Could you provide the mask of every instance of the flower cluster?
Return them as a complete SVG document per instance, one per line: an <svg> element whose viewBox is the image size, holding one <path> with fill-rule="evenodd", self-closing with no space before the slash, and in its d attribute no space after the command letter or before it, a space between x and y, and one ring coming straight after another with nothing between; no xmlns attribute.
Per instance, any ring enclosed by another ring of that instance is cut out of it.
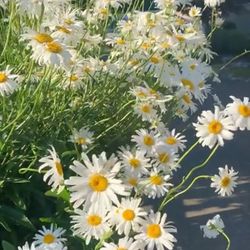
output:
<svg viewBox="0 0 250 250"><path fill-rule="evenodd" d="M210 64L215 54L211 49L210 42L203 30L201 16L206 7L210 7L214 10L225 0L204 0L205 7L203 9L192 4L192 0L154 0L156 11L146 11L140 5L140 1L116 0L77 1L63 0L0 0L1 27L4 22L8 24L8 31L0 45L2 49L1 55L0 86L1 102L4 114L0 115L1 131L8 132L3 136L4 142L0 141L1 149L9 150L2 162L8 163L9 173L27 171L43 173L43 180L50 186L52 195L59 199L64 196L59 217L67 213L70 225L69 233L89 247L95 244L95 249L108 250L173 250L177 241L177 228L168 220L166 211L162 211L168 203L185 193L198 180L208 177L211 181L210 186L221 196L231 196L237 185L238 173L227 166L219 168L219 173L213 176L199 176L189 183L192 174L207 163L206 161L186 174L179 184L174 183L173 177L181 166L184 158L199 144L212 150L209 157L228 140L233 140L235 130L250 130L250 100L246 97L242 100L231 95L232 102L223 107L219 99L212 91L213 84L220 81ZM43 227L34 237L30 247L27 242L18 250L64 250L68 248L64 229L51 224L50 228ZM180 128L171 128L170 121L175 118L187 121L198 109L211 93L217 104L213 110L203 111L194 125L198 142L185 151L188 141ZM213 238L224 233L224 223L218 215L201 227L206 237ZM42 144L47 138L54 137L46 144L51 145L46 156L39 155L47 146L29 142L30 148L23 143L29 136L34 124L39 129L34 133ZM131 131L131 139L122 144L110 144L102 139L111 130L111 142L118 138L113 131L124 137ZM15 144L20 151L32 152L32 157L15 157ZM146 204L151 199L159 201L158 210ZM13 53L20 61L20 66L10 60L8 54ZM18 43L18 48L10 52L8 48L10 42ZM12 168L20 158L22 161L18 170ZM38 170L31 168L39 158ZM42 110L48 111L44 117L38 112ZM9 180L19 181L19 178L5 178ZM21 183L26 183L27 179L20 179ZM13 135L15 130L17 138ZM16 106L21 107L16 111Z"/></svg>

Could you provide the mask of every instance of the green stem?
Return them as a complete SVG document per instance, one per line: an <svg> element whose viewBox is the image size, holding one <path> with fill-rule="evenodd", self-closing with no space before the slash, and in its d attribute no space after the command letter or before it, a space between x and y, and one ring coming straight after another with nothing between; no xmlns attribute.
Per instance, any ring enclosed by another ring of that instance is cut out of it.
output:
<svg viewBox="0 0 250 250"><path fill-rule="evenodd" d="M174 168L180 164L189 154L199 143L198 139L188 150L184 153L173 167Z"/></svg>
<svg viewBox="0 0 250 250"><path fill-rule="evenodd" d="M245 50L245 51L238 55L234 57L226 63L226 64L222 66L219 70L220 71L224 69L233 62L243 56L249 53L250 53L250 50Z"/></svg>
<svg viewBox="0 0 250 250"><path fill-rule="evenodd" d="M193 179L193 181L183 190L174 195L168 199L163 201L160 206L159 208L159 212L160 211L169 203L173 200L177 198L179 196L185 193L190 190L195 183L197 181L201 179L211 179L211 176L206 175L203 175L199 176Z"/></svg>
<svg viewBox="0 0 250 250"><path fill-rule="evenodd" d="M8 47L11 35L12 23L14 16L14 2L11 2L11 10L9 20L9 24L8 28L7 35L4 47L1 54L1 58L4 55L7 48Z"/></svg>
<svg viewBox="0 0 250 250"><path fill-rule="evenodd" d="M227 242L227 246L226 250L229 250L230 248L231 243L230 239L224 231L220 229L216 228L217 231L225 238Z"/></svg>
<svg viewBox="0 0 250 250"><path fill-rule="evenodd" d="M217 144L206 159L205 161L204 161L200 164L191 169L189 173L185 176L183 178L182 182L179 184L174 188L169 191L167 195L162 202L163 205L170 197L171 197L173 193L177 192L186 182L192 175L194 172L204 167L212 157L215 153L217 150L219 146L219 144ZM192 148L194 146L193 144Z"/></svg>

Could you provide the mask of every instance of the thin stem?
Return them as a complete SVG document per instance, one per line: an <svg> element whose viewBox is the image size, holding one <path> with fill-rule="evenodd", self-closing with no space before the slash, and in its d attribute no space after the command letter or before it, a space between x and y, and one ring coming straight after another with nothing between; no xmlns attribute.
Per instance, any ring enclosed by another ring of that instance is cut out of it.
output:
<svg viewBox="0 0 250 250"><path fill-rule="evenodd" d="M169 201L169 197L171 197L173 193L177 192L186 182L192 175L194 172L204 167L212 157L215 153L217 150L219 146L219 144L217 144L206 159L200 164L191 169L189 173L185 176L184 175L183 179L180 184L179 184L174 188L173 188L169 191L167 195L162 202L163 205L168 199ZM162 206L161 204L160 208Z"/></svg>
<svg viewBox="0 0 250 250"><path fill-rule="evenodd" d="M215 229L225 238L227 242L227 246L226 250L229 250L230 248L231 243L230 239L224 231L218 228Z"/></svg>
<svg viewBox="0 0 250 250"><path fill-rule="evenodd" d="M199 143L198 139L188 150L184 153L173 167L174 169L174 167L179 165L189 154Z"/></svg>
<svg viewBox="0 0 250 250"><path fill-rule="evenodd" d="M224 69L233 62L243 56L249 53L250 53L250 50L245 50L245 51L238 55L234 57L226 63L226 64L222 66L219 70L220 71Z"/></svg>
<svg viewBox="0 0 250 250"><path fill-rule="evenodd" d="M11 35L12 28L12 24L14 16L14 2L11 2L11 10L9 20L9 24L8 28L7 35L3 50L2 49L1 58L4 55L7 48L8 47Z"/></svg>
<svg viewBox="0 0 250 250"><path fill-rule="evenodd" d="M199 176L193 179L193 181L183 190L174 195L170 198L162 202L160 206L159 211L160 211L169 203L173 200L177 198L179 196L185 193L190 190L195 183L197 181L201 179L211 179L211 176L206 175L202 175L200 176Z"/></svg>

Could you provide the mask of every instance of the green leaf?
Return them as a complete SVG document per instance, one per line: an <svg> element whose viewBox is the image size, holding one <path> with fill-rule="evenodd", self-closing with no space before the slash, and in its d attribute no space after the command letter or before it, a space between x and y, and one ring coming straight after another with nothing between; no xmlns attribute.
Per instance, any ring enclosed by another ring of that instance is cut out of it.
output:
<svg viewBox="0 0 250 250"><path fill-rule="evenodd" d="M70 198L70 194L68 190L65 188L59 193L55 192L57 191L52 191L50 190L46 192L45 191L45 195L50 197L59 198L63 200L68 203Z"/></svg>
<svg viewBox="0 0 250 250"><path fill-rule="evenodd" d="M26 205L23 199L17 191L15 188L12 193L13 194L9 196L9 199L19 208L23 210L26 210Z"/></svg>
<svg viewBox="0 0 250 250"><path fill-rule="evenodd" d="M6 231L11 232L12 231L10 227L7 223L3 218L0 218L0 224Z"/></svg>
<svg viewBox="0 0 250 250"><path fill-rule="evenodd" d="M4 182L6 181L2 180L0 182L0 187L1 189L4 185Z"/></svg>
<svg viewBox="0 0 250 250"><path fill-rule="evenodd" d="M19 184L28 183L30 182L30 180L18 178L10 178L6 179L7 182Z"/></svg>
<svg viewBox="0 0 250 250"><path fill-rule="evenodd" d="M72 156L77 155L77 152L74 150L70 150L72 151L67 151L61 154L62 159L63 158L67 156Z"/></svg>
<svg viewBox="0 0 250 250"><path fill-rule="evenodd" d="M53 223L53 219L50 217L40 217L39 220L40 222L45 223Z"/></svg>
<svg viewBox="0 0 250 250"><path fill-rule="evenodd" d="M16 247L14 246L10 243L4 240L2 242L2 246L3 250L16 250Z"/></svg>
<svg viewBox="0 0 250 250"><path fill-rule="evenodd" d="M6 221L10 221L14 224L20 225L27 228L34 230L35 230L35 228L31 222L25 215L22 210L18 209L19 208L14 208L4 205L0 205L0 216L2 216Z"/></svg>

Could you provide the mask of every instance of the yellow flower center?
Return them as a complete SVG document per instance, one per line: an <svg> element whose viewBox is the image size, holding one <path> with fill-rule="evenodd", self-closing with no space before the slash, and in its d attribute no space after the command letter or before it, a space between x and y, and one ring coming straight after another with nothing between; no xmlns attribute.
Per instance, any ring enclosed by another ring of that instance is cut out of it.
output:
<svg viewBox="0 0 250 250"><path fill-rule="evenodd" d="M167 42L162 42L161 45L162 48L166 49L170 48L170 44Z"/></svg>
<svg viewBox="0 0 250 250"><path fill-rule="evenodd" d="M200 88L204 88L205 87L205 83L206 82L202 81L201 82L200 81L198 85L199 87Z"/></svg>
<svg viewBox="0 0 250 250"><path fill-rule="evenodd" d="M190 67L191 70L195 70L196 69L196 65L195 64L191 64Z"/></svg>
<svg viewBox="0 0 250 250"><path fill-rule="evenodd" d="M55 240L55 239L54 235L50 234L45 234L47 235L44 235L43 239L43 243L48 244L52 244Z"/></svg>
<svg viewBox="0 0 250 250"><path fill-rule="evenodd" d="M141 46L142 49L146 50L150 48L151 48L151 44L146 42L144 42Z"/></svg>
<svg viewBox="0 0 250 250"><path fill-rule="evenodd" d="M180 42L184 42L185 41L185 37L183 35L177 34L176 33L175 38Z"/></svg>
<svg viewBox="0 0 250 250"><path fill-rule="evenodd" d="M148 237L151 238L155 239L160 237L162 233L161 234L161 229L159 225L157 224L151 224L147 226L147 232L146 232Z"/></svg>
<svg viewBox="0 0 250 250"><path fill-rule="evenodd" d="M150 89L150 94L157 99L161 98L160 97L159 93L155 90L154 89Z"/></svg>
<svg viewBox="0 0 250 250"><path fill-rule="evenodd" d="M122 214L123 219L127 221L131 221L135 218L135 214L133 210L129 209L126 209Z"/></svg>
<svg viewBox="0 0 250 250"><path fill-rule="evenodd" d="M69 79L71 80L69 81L76 81L80 78L78 76L73 74L74 75L71 75Z"/></svg>
<svg viewBox="0 0 250 250"><path fill-rule="evenodd" d="M100 14L104 15L104 16L108 15L108 9L106 8L101 8L100 10Z"/></svg>
<svg viewBox="0 0 250 250"><path fill-rule="evenodd" d="M138 183L136 178L129 178L128 182L131 186L136 187Z"/></svg>
<svg viewBox="0 0 250 250"><path fill-rule="evenodd" d="M102 192L106 190L108 186L108 182L107 178L106 178L103 176L99 174L95 174L93 175L89 178L89 182L88 183L91 189L96 192Z"/></svg>
<svg viewBox="0 0 250 250"><path fill-rule="evenodd" d="M62 165L59 161L55 161L55 166L58 174L61 176L63 175L63 170Z"/></svg>
<svg viewBox="0 0 250 250"><path fill-rule="evenodd" d="M53 41L48 43L47 44L47 50L52 53L56 53L56 54L61 52L63 50L61 45L58 43Z"/></svg>
<svg viewBox="0 0 250 250"><path fill-rule="evenodd" d="M161 61L160 60L157 56L152 56L150 59L150 60L153 64L157 64Z"/></svg>
<svg viewBox="0 0 250 250"><path fill-rule="evenodd" d="M242 115L244 117L250 117L250 107L249 107L246 105L240 105L238 109L238 110L241 116ZM0 83L1 81L1 76L0 78Z"/></svg>
<svg viewBox="0 0 250 250"><path fill-rule="evenodd" d="M192 81L187 79L181 79L181 81L183 85L191 90L194 90L194 85Z"/></svg>
<svg viewBox="0 0 250 250"><path fill-rule="evenodd" d="M90 215L89 217L88 215L87 222L88 224L95 227L96 226L100 225L102 221L102 218L100 216L96 215Z"/></svg>
<svg viewBox="0 0 250 250"><path fill-rule="evenodd" d="M190 97L187 95L183 95L182 98L185 103L190 104L192 102Z"/></svg>
<svg viewBox="0 0 250 250"><path fill-rule="evenodd" d="M82 145L86 144L87 140L86 142L86 138L80 137L82 138L78 138L77 140L77 144Z"/></svg>
<svg viewBox="0 0 250 250"><path fill-rule="evenodd" d="M140 166L140 160L136 159L137 158L133 158L129 160L129 164L134 168L136 168Z"/></svg>
<svg viewBox="0 0 250 250"><path fill-rule="evenodd" d="M91 73L91 68L87 66L86 65L83 69L84 72L88 74Z"/></svg>
<svg viewBox="0 0 250 250"><path fill-rule="evenodd" d="M6 82L8 78L6 74L4 72L0 72L0 83L2 83Z"/></svg>
<svg viewBox="0 0 250 250"><path fill-rule="evenodd" d="M126 43L124 39L120 38L119 37L116 41L116 44L121 45L125 45Z"/></svg>
<svg viewBox="0 0 250 250"><path fill-rule="evenodd" d="M151 136L147 135L145 135L143 141L144 139L144 144L148 146L150 146L154 145L154 140Z"/></svg>
<svg viewBox="0 0 250 250"><path fill-rule="evenodd" d="M65 19L64 22L65 24L70 25L74 24L74 21L72 19L68 18L69 19Z"/></svg>
<svg viewBox="0 0 250 250"><path fill-rule="evenodd" d="M191 9L190 12L190 16L196 16L198 13L199 12L195 9Z"/></svg>
<svg viewBox="0 0 250 250"><path fill-rule="evenodd" d="M150 176L150 180L151 184L156 185L160 185L164 182L163 181L162 177L157 175L152 175L154 176Z"/></svg>
<svg viewBox="0 0 250 250"><path fill-rule="evenodd" d="M45 33L39 33L35 35L34 38L37 42L41 43L45 43L52 42L53 40L53 38L49 35Z"/></svg>
<svg viewBox="0 0 250 250"><path fill-rule="evenodd" d="M117 250L127 250L127 248L122 247L118 247Z"/></svg>
<svg viewBox="0 0 250 250"><path fill-rule="evenodd" d="M213 122L212 120L208 126L208 129L210 133L214 134L218 134L222 131L223 127L223 126L219 121L215 120L213 120Z"/></svg>
<svg viewBox="0 0 250 250"><path fill-rule="evenodd" d="M151 111L151 106L148 104L143 104L141 107L141 111L144 113L150 113Z"/></svg>
<svg viewBox="0 0 250 250"><path fill-rule="evenodd" d="M228 187L231 181L231 179L227 176L225 177L221 180L221 183L220 183L223 188L224 188Z"/></svg>
<svg viewBox="0 0 250 250"><path fill-rule="evenodd" d="M140 61L137 59L131 59L129 62L130 65L134 66L138 65Z"/></svg>
<svg viewBox="0 0 250 250"><path fill-rule="evenodd" d="M176 144L177 141L175 137L171 136L167 138L166 141L167 144L172 145Z"/></svg>
<svg viewBox="0 0 250 250"><path fill-rule="evenodd" d="M169 155L166 153L160 153L159 156L159 160L161 163L165 163L169 162Z"/></svg>
<svg viewBox="0 0 250 250"><path fill-rule="evenodd" d="M72 32L66 28L62 26L59 26L57 27L59 31L65 33L65 34L69 34Z"/></svg>
<svg viewBox="0 0 250 250"><path fill-rule="evenodd" d="M184 19L182 19L178 18L176 21L177 24L181 26L184 24L185 24L185 23Z"/></svg>
<svg viewBox="0 0 250 250"><path fill-rule="evenodd" d="M140 98L146 98L147 97L146 93L142 91L139 91L135 94Z"/></svg>
<svg viewBox="0 0 250 250"><path fill-rule="evenodd" d="M153 20L147 20L147 26L150 28L154 28L156 25L155 21Z"/></svg>

